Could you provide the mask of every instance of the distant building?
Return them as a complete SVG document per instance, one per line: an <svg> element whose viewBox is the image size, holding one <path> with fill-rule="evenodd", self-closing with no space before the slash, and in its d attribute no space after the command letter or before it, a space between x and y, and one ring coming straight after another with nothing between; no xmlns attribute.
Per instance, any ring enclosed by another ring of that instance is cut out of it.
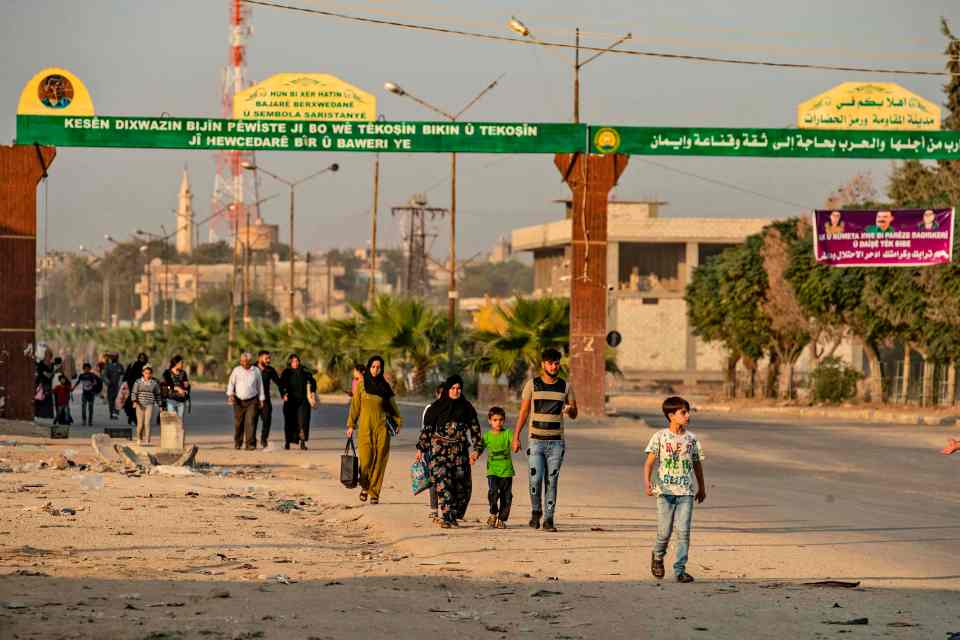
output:
<svg viewBox="0 0 960 640"><path fill-rule="evenodd" d="M178 197L178 207L176 213L176 250L179 255L190 255L193 251L194 219L192 207L192 198L186 166L183 171Z"/></svg>
<svg viewBox="0 0 960 640"><path fill-rule="evenodd" d="M495 264L505 262L511 259L512 255L512 243L504 236L500 236L493 246L489 255L489 262Z"/></svg>
<svg viewBox="0 0 960 640"><path fill-rule="evenodd" d="M164 321L174 322L183 317L187 307L192 307L198 296L202 297L204 292L222 288L229 290L233 272L232 263L210 264L181 264L167 263L156 257L145 268L134 288L139 303L134 319L144 324L151 321L151 306L155 307L152 320L158 325ZM327 264L326 259L308 254L298 257L295 263L296 274L294 308L297 317L323 319L348 316L350 312L344 291L338 288L336 280L346 275L343 265ZM280 261L277 254L269 254L266 259L252 263L249 280L251 293L270 302L279 313L281 323L289 319L289 261ZM242 298L243 276L242 269L238 274L235 296L238 306ZM164 319L163 309L169 310L168 316Z"/></svg>
<svg viewBox="0 0 960 640"><path fill-rule="evenodd" d="M725 358L724 350L716 343L707 344L693 335L688 323L684 291L695 267L708 258L738 244L770 223L770 219L695 218L660 218L659 209L667 203L648 201L634 202L610 201L608 207L607 282L608 286L608 330L618 330L624 340L616 350L618 364L629 381L667 381L691 384L722 381ZM563 220L517 229L512 232L513 251L532 251L534 259L534 296L570 296L571 234L571 201L562 199L567 215Z"/></svg>

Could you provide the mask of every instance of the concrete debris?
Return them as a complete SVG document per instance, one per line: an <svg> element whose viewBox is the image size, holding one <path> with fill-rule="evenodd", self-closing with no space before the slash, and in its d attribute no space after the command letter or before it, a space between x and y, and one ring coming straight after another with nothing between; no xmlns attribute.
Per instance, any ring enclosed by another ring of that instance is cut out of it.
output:
<svg viewBox="0 0 960 640"><path fill-rule="evenodd" d="M171 465L157 465L149 468L149 473L153 475L159 475L175 477L187 477L196 475L194 471L188 467Z"/></svg>

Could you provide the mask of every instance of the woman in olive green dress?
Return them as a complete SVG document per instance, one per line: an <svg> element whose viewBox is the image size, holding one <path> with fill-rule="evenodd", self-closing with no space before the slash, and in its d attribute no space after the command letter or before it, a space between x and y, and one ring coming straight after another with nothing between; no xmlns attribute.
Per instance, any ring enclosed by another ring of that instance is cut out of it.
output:
<svg viewBox="0 0 960 640"><path fill-rule="evenodd" d="M391 388L383 376L384 360L377 354L369 360L362 380L352 398L347 423L347 437L352 437L357 430L357 451L359 459L360 473L359 481L361 486L360 501L366 501L369 497L371 504L378 504L389 455L391 437L387 425L388 416L394 421L398 433L402 425L402 419Z"/></svg>

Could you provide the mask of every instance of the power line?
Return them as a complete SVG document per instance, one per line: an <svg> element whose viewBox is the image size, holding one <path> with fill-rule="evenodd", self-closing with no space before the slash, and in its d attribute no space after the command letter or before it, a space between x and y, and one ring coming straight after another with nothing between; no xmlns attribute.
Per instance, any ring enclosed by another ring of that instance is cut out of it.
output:
<svg viewBox="0 0 960 640"><path fill-rule="evenodd" d="M727 182L686 171L661 163L651 160L635 157L633 160L658 167L665 170L670 171L717 185L765 199L805 210L809 210L810 206L785 200Z"/></svg>
<svg viewBox="0 0 960 640"><path fill-rule="evenodd" d="M769 67L791 69L837 71L880 74L889 74L938 77L956 75L945 71L932 71L901 69L892 69L806 63L789 63L766 60L752 60L625 49L611 49L608 53L662 59ZM576 49L577 45L571 44L518 38L473 32L455 29L366 17L354 16L336 12L288 5L262 0L242 0L248 4L336 18L344 20L459 36L518 44L569 49ZM608 52L605 48L580 45L579 49L583 51Z"/></svg>

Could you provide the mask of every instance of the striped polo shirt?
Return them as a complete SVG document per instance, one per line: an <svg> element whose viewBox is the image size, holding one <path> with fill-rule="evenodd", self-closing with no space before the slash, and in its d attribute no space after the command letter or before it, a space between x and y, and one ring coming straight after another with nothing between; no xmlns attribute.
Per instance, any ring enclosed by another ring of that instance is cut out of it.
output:
<svg viewBox="0 0 960 640"><path fill-rule="evenodd" d="M545 383L540 375L525 384L521 396L522 400L531 400L531 411L529 427L531 438L541 440L563 440L563 408L574 401L573 388L564 380L558 377L554 383Z"/></svg>

